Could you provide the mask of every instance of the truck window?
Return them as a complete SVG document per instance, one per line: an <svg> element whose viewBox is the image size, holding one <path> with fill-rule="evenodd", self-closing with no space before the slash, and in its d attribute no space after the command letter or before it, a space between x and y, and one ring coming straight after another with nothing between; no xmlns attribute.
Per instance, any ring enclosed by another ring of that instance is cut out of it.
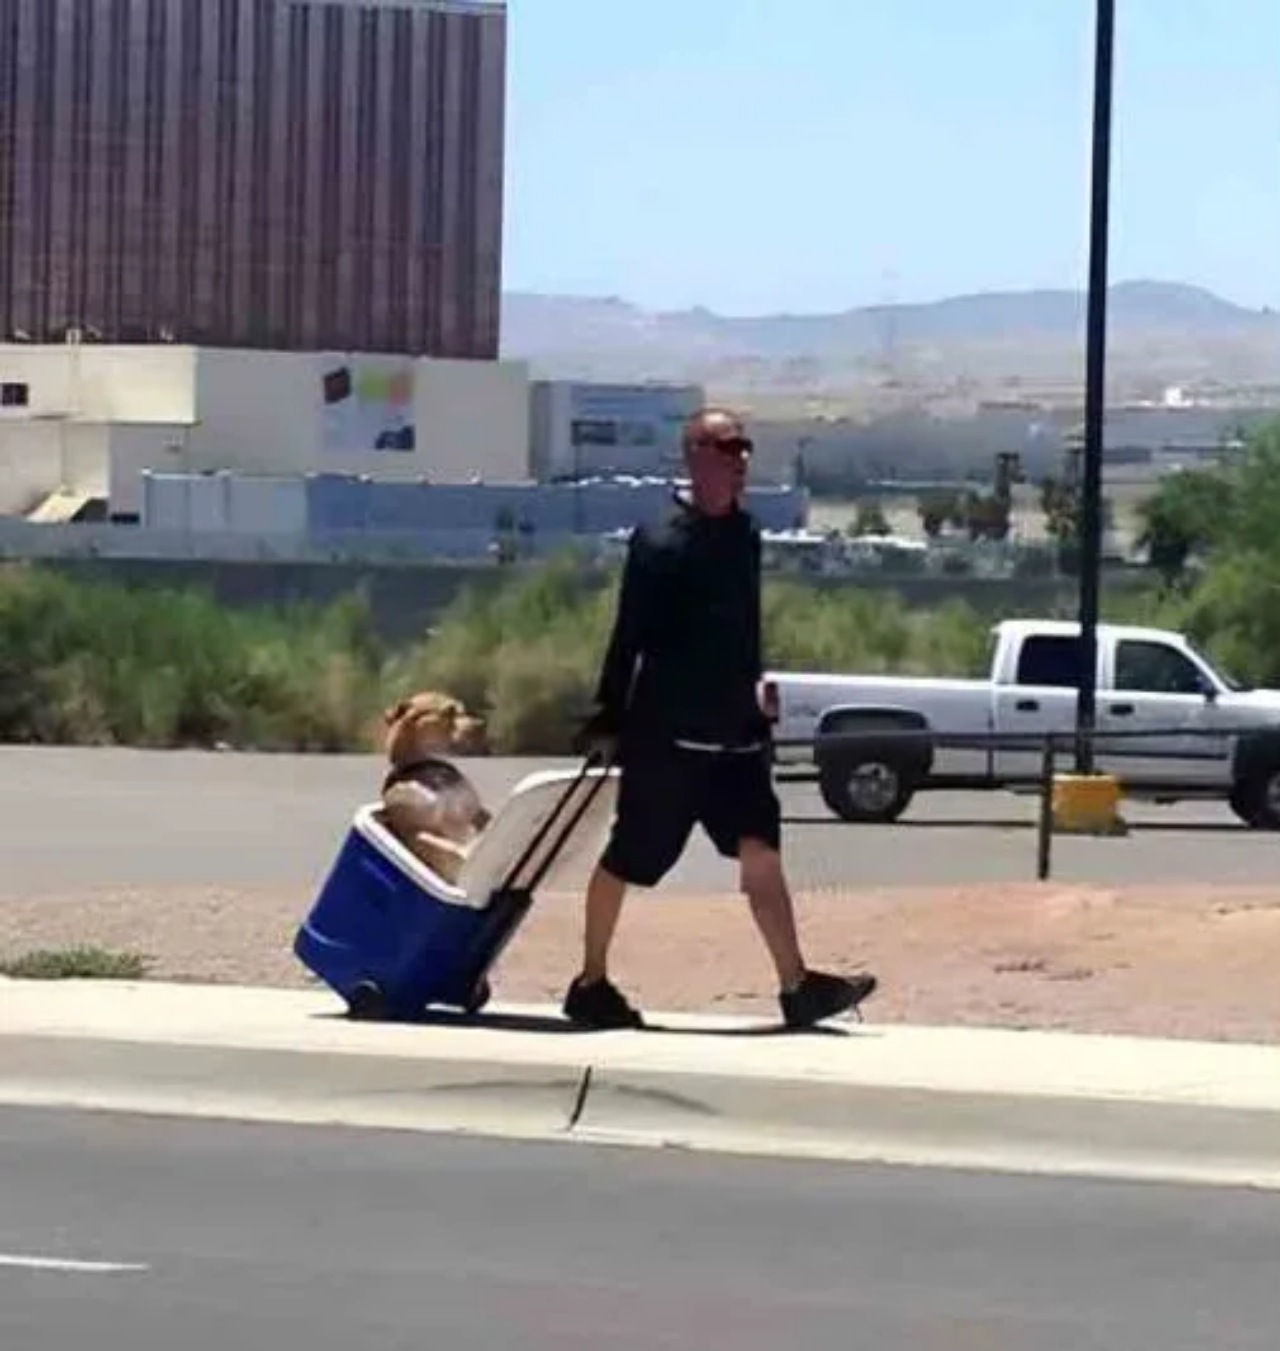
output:
<svg viewBox="0 0 1280 1351"><path fill-rule="evenodd" d="M1197 667L1184 653L1166 644L1149 641L1127 640L1119 642L1116 649L1114 689L1169 694L1202 695L1206 687L1205 680Z"/></svg>
<svg viewBox="0 0 1280 1351"><path fill-rule="evenodd" d="M1081 672L1080 641L1076 636L1031 636L1024 640L1020 651L1015 683L1023 685L1079 689Z"/></svg>

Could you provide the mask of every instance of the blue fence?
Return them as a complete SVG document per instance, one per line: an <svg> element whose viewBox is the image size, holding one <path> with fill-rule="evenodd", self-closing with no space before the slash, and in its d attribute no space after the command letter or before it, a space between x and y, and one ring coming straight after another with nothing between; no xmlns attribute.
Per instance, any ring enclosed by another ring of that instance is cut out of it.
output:
<svg viewBox="0 0 1280 1351"><path fill-rule="evenodd" d="M435 531L516 528L540 534L599 534L627 528L641 521L655 520L670 507L671 487L663 482L504 485L460 484L432 485L365 481L341 475L326 474L310 476L306 482L308 528L314 531L342 529ZM747 494L750 507L767 529L792 529L807 518L807 496L803 491L784 488L754 488Z"/></svg>
<svg viewBox="0 0 1280 1351"><path fill-rule="evenodd" d="M212 475L146 474L143 486L143 524L154 529L217 530L232 534L242 530L270 531L272 511L280 514L279 533L302 533L313 539L360 534L436 538L444 548L452 541L491 539L510 533L545 542L576 535L602 535L656 520L670 509L672 486L662 481L557 483L553 484L438 484L376 481L353 476L325 473L290 479L224 474ZM801 488L759 486L748 490L748 506L767 530L787 530L804 524L808 513L808 494ZM299 499L289 512L281 511L286 497ZM236 492L225 491L233 481Z"/></svg>

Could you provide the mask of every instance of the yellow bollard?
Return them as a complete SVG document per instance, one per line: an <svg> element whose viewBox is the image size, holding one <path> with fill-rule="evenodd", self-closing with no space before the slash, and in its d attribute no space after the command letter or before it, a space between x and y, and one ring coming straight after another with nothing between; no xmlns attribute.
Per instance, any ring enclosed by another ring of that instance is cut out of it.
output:
<svg viewBox="0 0 1280 1351"><path fill-rule="evenodd" d="M1128 826L1119 814L1120 790L1118 781L1112 776L1100 774L1088 775L1054 775L1052 804L1054 829L1056 833L1103 836L1122 836L1128 834Z"/></svg>

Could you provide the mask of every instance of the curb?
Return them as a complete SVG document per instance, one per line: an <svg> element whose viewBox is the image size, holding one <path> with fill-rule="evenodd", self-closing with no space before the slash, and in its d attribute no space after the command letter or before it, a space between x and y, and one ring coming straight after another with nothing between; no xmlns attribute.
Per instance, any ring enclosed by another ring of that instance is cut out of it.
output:
<svg viewBox="0 0 1280 1351"><path fill-rule="evenodd" d="M627 1064L625 1054L610 1055L608 1038L573 1038L553 1059L474 1054L237 1045L112 1035L0 1032L0 1102L6 1105L282 1124L338 1126L871 1163L1280 1189L1280 1111L1271 1105L1119 1096L1100 1090L1016 1092L956 1085L935 1087L772 1073L720 1073L667 1065Z"/></svg>
<svg viewBox="0 0 1280 1351"><path fill-rule="evenodd" d="M314 1124L376 1129L455 1132L540 1139L566 1133L580 1109L586 1072L573 1067L476 1060L107 1039L30 1035L0 1035L0 1101L3 1105L305 1125Z"/></svg>
<svg viewBox="0 0 1280 1351"><path fill-rule="evenodd" d="M904 1086L648 1072L605 1067L593 1069L575 1135L585 1140L680 1147L726 1153L767 1154L865 1163L1101 1178L1116 1178L1280 1189L1280 1113L1265 1109L1211 1106L1168 1101L935 1089Z"/></svg>

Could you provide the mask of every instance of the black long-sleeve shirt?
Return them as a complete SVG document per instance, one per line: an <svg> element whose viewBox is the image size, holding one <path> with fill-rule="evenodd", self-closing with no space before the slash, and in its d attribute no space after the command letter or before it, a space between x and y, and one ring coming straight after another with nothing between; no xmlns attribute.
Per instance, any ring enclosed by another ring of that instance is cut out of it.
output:
<svg viewBox="0 0 1280 1351"><path fill-rule="evenodd" d="M661 525L637 527L629 542L616 615L596 693L599 711L592 725L620 735L625 746L655 739L721 746L745 746L767 737L768 725L759 706L757 688L763 672L760 594L761 539L755 520L741 508L719 517L705 516L682 502Z"/></svg>

